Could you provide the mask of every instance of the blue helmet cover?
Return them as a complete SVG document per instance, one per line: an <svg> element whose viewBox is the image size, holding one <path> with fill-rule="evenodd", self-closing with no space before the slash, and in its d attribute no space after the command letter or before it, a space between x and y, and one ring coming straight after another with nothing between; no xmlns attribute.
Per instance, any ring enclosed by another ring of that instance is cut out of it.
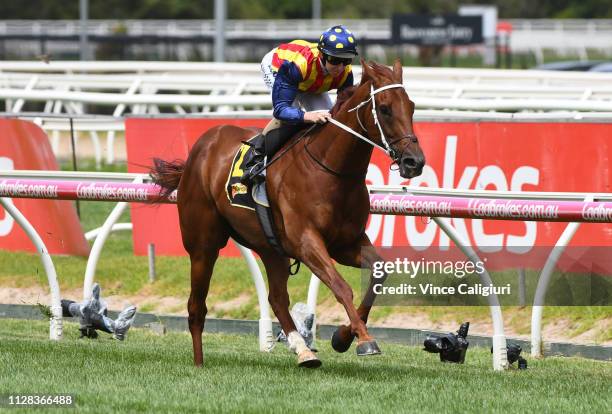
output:
<svg viewBox="0 0 612 414"><path fill-rule="evenodd" d="M327 55L342 58L352 58L358 54L356 48L356 40L353 34L345 27L341 25L337 25L326 30L321 36L318 43L319 50Z"/></svg>

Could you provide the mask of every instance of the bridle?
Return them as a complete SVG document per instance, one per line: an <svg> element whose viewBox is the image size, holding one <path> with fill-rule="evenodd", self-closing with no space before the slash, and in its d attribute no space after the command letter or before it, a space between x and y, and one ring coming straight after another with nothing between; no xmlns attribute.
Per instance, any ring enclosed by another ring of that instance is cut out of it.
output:
<svg viewBox="0 0 612 414"><path fill-rule="evenodd" d="M367 133L367 131L360 118L359 109L371 101L372 103L372 107L371 111L374 121L374 123L378 128L382 142L384 147L374 142L370 139L355 131L344 124L333 119L330 119L329 122L337 126L369 144L382 150L388 153L389 157L396 163L398 163L400 155L392 147L392 145L404 139L409 139L413 142L418 142L416 135L412 133L397 138L389 142L385 136L380 122L377 115L375 95L384 91L395 88L404 88L403 84L394 84L386 85L374 90L373 84L369 86L371 90L369 98L363 101L353 108L349 109L348 112L356 111L356 116L359 124L363 131Z"/></svg>

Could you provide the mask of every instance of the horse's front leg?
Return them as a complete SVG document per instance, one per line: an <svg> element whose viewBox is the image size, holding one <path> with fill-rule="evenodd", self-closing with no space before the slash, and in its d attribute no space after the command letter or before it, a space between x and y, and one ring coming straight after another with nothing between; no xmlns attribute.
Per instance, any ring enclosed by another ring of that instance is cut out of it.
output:
<svg viewBox="0 0 612 414"><path fill-rule="evenodd" d="M369 239L364 233L359 243L334 253L333 257L337 262L341 264L358 268L366 268L370 270L369 286L365 293L361 303L357 310L360 319L366 324L372 307L376 297L374 290L374 283L383 283L387 276L386 274L381 278L374 279L371 272L375 262L382 260ZM334 333L332 337L332 347L338 352L346 352L350 347L354 337L351 326L341 325Z"/></svg>
<svg viewBox="0 0 612 414"><path fill-rule="evenodd" d="M380 354L380 350L373 337L369 335L364 320L362 320L353 303L353 292L350 286L343 278L336 269L324 243L320 235L313 231L305 231L301 239L300 254L301 259L322 282L332 291L339 303L343 305L346 311L350 321L350 328L349 333L351 337L351 342L354 336L358 337L357 355L369 355Z"/></svg>

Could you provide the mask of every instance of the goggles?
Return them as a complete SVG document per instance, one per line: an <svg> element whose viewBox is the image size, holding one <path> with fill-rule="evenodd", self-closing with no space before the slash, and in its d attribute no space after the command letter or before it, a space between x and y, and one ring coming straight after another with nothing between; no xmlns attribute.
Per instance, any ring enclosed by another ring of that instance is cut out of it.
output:
<svg viewBox="0 0 612 414"><path fill-rule="evenodd" d="M342 65L347 66L351 64L353 60L352 58L341 58L333 56L325 55L326 61L332 65Z"/></svg>

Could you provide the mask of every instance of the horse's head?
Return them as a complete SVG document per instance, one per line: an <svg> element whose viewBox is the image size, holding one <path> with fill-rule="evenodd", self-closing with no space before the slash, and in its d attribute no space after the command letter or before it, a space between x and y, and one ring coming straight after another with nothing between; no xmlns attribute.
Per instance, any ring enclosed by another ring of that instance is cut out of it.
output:
<svg viewBox="0 0 612 414"><path fill-rule="evenodd" d="M367 96L361 103L353 109L357 114L357 118L361 127L366 133L368 137L387 150L390 156L399 166L400 175L404 178L412 178L421 174L425 163L425 157L413 129L413 117L415 105L410 99L402 84L402 67L400 61L396 60L392 70L387 67L374 62L366 63L362 58L361 62L363 70L360 85L356 88L355 95Z"/></svg>

